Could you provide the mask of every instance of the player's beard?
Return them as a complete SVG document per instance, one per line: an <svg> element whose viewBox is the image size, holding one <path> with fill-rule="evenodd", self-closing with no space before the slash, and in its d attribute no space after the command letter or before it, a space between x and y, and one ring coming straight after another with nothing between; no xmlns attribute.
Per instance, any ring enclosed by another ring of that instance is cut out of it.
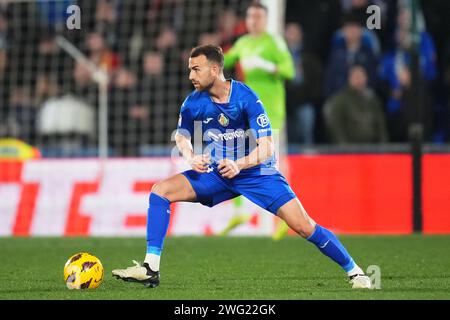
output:
<svg viewBox="0 0 450 320"><path fill-rule="evenodd" d="M203 86L199 83L197 84L199 84L199 88L197 88L197 91L211 91L209 90L213 87L215 80L214 78L212 81L210 81L207 85Z"/></svg>

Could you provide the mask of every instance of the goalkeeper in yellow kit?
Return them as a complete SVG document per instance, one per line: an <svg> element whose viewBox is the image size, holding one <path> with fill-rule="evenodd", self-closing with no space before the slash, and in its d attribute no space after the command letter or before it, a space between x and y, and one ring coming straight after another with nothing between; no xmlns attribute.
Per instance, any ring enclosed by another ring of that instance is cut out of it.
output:
<svg viewBox="0 0 450 320"><path fill-rule="evenodd" d="M286 110L285 103L285 93L284 80L293 78L295 74L294 64L291 55L283 38L271 35L266 31L267 25L267 8L258 2L254 2L247 8L246 19L247 34L239 38L233 46L225 55L224 68L229 69L239 62L243 70L245 84L254 90L264 105L272 126L272 130L279 133L279 143L280 149L279 162L283 161L287 143L284 132ZM227 227L220 234L225 235L239 225L246 222L251 218L249 214L240 212L242 205L242 197L233 199L237 212L230 221ZM282 220L273 236L275 240L281 239L288 232L288 227ZM280 170L287 176L287 169L286 164L281 163Z"/></svg>

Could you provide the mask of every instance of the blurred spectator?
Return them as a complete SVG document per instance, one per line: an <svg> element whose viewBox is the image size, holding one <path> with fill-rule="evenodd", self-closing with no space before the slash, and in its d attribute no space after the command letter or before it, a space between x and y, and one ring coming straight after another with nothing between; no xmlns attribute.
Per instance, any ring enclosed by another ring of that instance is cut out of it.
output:
<svg viewBox="0 0 450 320"><path fill-rule="evenodd" d="M93 81L92 76L90 72L84 64L76 60L73 72L73 84L70 92L76 96L80 96L84 98L88 103L92 105L97 106L98 102L98 85Z"/></svg>
<svg viewBox="0 0 450 320"><path fill-rule="evenodd" d="M76 61L75 66L73 71L73 75L75 82L76 86L78 86L82 87L88 84L92 79L89 69L82 62L78 61Z"/></svg>
<svg viewBox="0 0 450 320"><path fill-rule="evenodd" d="M226 53L232 46L235 41L241 36L247 32L244 20L237 16L236 12L232 8L227 8L221 12L218 18L218 22L217 31L220 38L220 45L225 53Z"/></svg>
<svg viewBox="0 0 450 320"><path fill-rule="evenodd" d="M169 72L173 76L183 76L179 73L181 67L184 72L186 69L185 65L179 60L182 55L179 46L179 40L174 28L165 25L157 36L154 41L154 45L149 46L146 51L152 51L157 52L162 55L163 59L164 69L163 67L164 76L169 76Z"/></svg>
<svg viewBox="0 0 450 320"><path fill-rule="evenodd" d="M220 45L221 39L220 40L220 35L217 33L202 33L199 37L198 44L199 46L204 45L211 44L216 45Z"/></svg>
<svg viewBox="0 0 450 320"><path fill-rule="evenodd" d="M43 36L38 44L38 53L43 56L52 56L58 53L59 52L59 48L55 42L55 38L53 34L50 34Z"/></svg>
<svg viewBox="0 0 450 320"><path fill-rule="evenodd" d="M164 132L167 132L166 128L167 124L158 119L167 119L168 115L170 111L169 106L169 101L173 101L178 98L179 93L174 91L173 88L172 79L166 76L166 63L162 53L155 51L149 51L145 53L143 60L143 69L144 73L140 82L140 90L141 94L137 102L138 105L146 107L149 111L149 117L150 127L146 133L152 135L154 142L163 143L167 141L167 137L164 136ZM180 106L176 106L177 110Z"/></svg>
<svg viewBox="0 0 450 320"><path fill-rule="evenodd" d="M7 53L5 49L0 48L0 76L2 76L5 72L7 64Z"/></svg>
<svg viewBox="0 0 450 320"><path fill-rule="evenodd" d="M32 103L30 87L20 86L12 89L10 93L8 113L7 128L8 131L7 136L17 138L34 145L36 138L36 108Z"/></svg>
<svg viewBox="0 0 450 320"><path fill-rule="evenodd" d="M148 143L149 128L149 107L138 104L137 99L139 94L137 84L137 77L130 69L124 68L120 68L115 75L110 89L111 97L109 113L110 132L109 134L110 144L115 150L118 155L123 156L139 156L139 147L141 144Z"/></svg>
<svg viewBox="0 0 450 320"><path fill-rule="evenodd" d="M385 119L381 102L372 89L367 86L367 74L362 66L352 66L349 72L348 87L342 89L334 96L329 99L324 108L324 116L326 125L330 140L333 143L341 144L362 143L384 143L388 142L388 134Z"/></svg>
<svg viewBox="0 0 450 320"><path fill-rule="evenodd" d="M322 74L323 72L320 60L312 53L305 51L303 43L303 32L301 26L296 23L287 23L285 30L285 35L288 46L294 61L294 65L296 72L294 79L286 82L286 97L288 133L288 142L295 143L314 144L314 128L317 111L316 111L320 103L321 94Z"/></svg>
<svg viewBox="0 0 450 320"><path fill-rule="evenodd" d="M157 78L157 77L162 75L163 74L164 66L164 59L162 54L158 52L154 51L145 52L143 64L144 73L145 77L152 78Z"/></svg>
<svg viewBox="0 0 450 320"><path fill-rule="evenodd" d="M219 43L224 53L227 53L240 36L244 35L247 31L245 20L237 16L236 12L233 9L229 8L219 14L218 21L217 29L217 33L219 37ZM225 74L227 78L231 78L240 80L244 79L244 72L240 64L238 62L233 70L226 70Z"/></svg>
<svg viewBox="0 0 450 320"><path fill-rule="evenodd" d="M335 0L322 0L318 1L304 0L293 0L289 1L286 1L286 21L301 23L304 31L304 44L313 52L319 56L322 61L326 61L329 55L330 43L333 33L341 26L342 9L341 4Z"/></svg>
<svg viewBox="0 0 450 320"><path fill-rule="evenodd" d="M54 31L62 31L65 26L66 22L67 14L66 10L70 5L75 4L76 1L72 0L37 0L36 3L38 13L41 21L41 25L46 26L47 30Z"/></svg>
<svg viewBox="0 0 450 320"><path fill-rule="evenodd" d="M365 27L367 22L368 16L366 13L367 8L370 4L368 0L352 0L351 5L347 12L345 13L346 17L350 17L362 27L362 32L361 41L363 44L371 49L375 57L379 57L381 50L379 40L374 30L370 30ZM334 33L332 41L332 46L342 46L345 42L345 35L344 28L340 28Z"/></svg>
<svg viewBox="0 0 450 320"><path fill-rule="evenodd" d="M411 14L409 9L403 8L399 12L398 27L396 34L396 46L390 51L383 56L380 71L380 76L383 81L385 94L387 98L387 111L389 122L389 129L392 140L396 142L404 142L408 140L408 125L413 119L413 112L411 92L411 70L412 37L410 29L411 25ZM432 118L430 100L430 93L432 81L436 79L437 74L436 57L436 50L431 36L422 27L420 34L420 42L418 46L418 50L420 65L420 76L418 85L422 87L423 96L422 107L423 112L422 119L426 127L428 135L430 134L430 122Z"/></svg>
<svg viewBox="0 0 450 320"><path fill-rule="evenodd" d="M7 111L7 103L4 103L7 99L8 94L9 90L9 79L6 71L7 63L7 55L6 50L1 50L0 48L0 125L6 117Z"/></svg>
<svg viewBox="0 0 450 320"><path fill-rule="evenodd" d="M6 17L3 13L0 12L0 78L4 73L6 69L7 63L7 52L8 38L7 33L8 25Z"/></svg>
<svg viewBox="0 0 450 320"><path fill-rule="evenodd" d="M367 27L362 30L363 31L362 41L366 44L371 47L374 53L378 58L387 47L392 46L392 41L396 26L398 0L340 0L344 15L353 14L360 24ZM372 16L373 12L367 13L368 6L375 5L379 11L380 15L380 29L368 30L367 25L368 19ZM334 42L342 41L342 33L339 29L334 36Z"/></svg>
<svg viewBox="0 0 450 320"><path fill-rule="evenodd" d="M106 42L109 46L115 50L117 50L118 42L117 18L118 14L116 6L117 2L110 0L98 0L97 2L95 14L95 30L100 34L102 34Z"/></svg>
<svg viewBox="0 0 450 320"><path fill-rule="evenodd" d="M9 89L7 86L9 83L7 82L8 78L7 73L8 58L7 49L7 33L8 25L7 20L5 15L0 10L0 137L5 136L7 131L8 104L4 102L6 102Z"/></svg>
<svg viewBox="0 0 450 320"><path fill-rule="evenodd" d="M343 13L345 14L350 12L354 12L358 17L362 25L366 23L368 17L367 8L372 5L379 6L382 19L382 28L384 27L385 19L382 18L387 14L389 3L394 3L396 6L396 0L340 0L343 9Z"/></svg>
<svg viewBox="0 0 450 320"><path fill-rule="evenodd" d="M95 18L97 31L102 32L109 31L106 29L113 27L117 21L117 11L115 5L115 1L107 0L98 0L96 4Z"/></svg>
<svg viewBox="0 0 450 320"><path fill-rule="evenodd" d="M97 32L93 32L88 35L86 41L86 45L89 52L89 59L91 60L98 66L109 73L110 77L120 64L120 60L119 55L112 50L107 42L105 38L101 33Z"/></svg>
<svg viewBox="0 0 450 320"><path fill-rule="evenodd" d="M96 134L96 127L95 123L96 115L93 107L89 105L84 101L71 95L67 95L60 97L54 97L47 100L39 110L37 126L38 132L42 138L46 147L53 147L71 150L75 150L83 147L87 147L94 139Z"/></svg>
<svg viewBox="0 0 450 320"><path fill-rule="evenodd" d="M177 36L173 28L169 27L164 27L166 28L163 28L161 32L160 32L155 40L155 47L158 51L163 53L175 47L177 43Z"/></svg>
<svg viewBox="0 0 450 320"><path fill-rule="evenodd" d="M39 108L45 101L49 99L58 95L59 91L57 79L55 74L43 74L38 75L37 77L34 95L34 102L33 104Z"/></svg>
<svg viewBox="0 0 450 320"><path fill-rule="evenodd" d="M155 35L161 31L158 27L164 26L166 24L170 26L180 33L185 25L184 16L184 8L190 3L185 3L188 1L180 0L155 0L151 1L149 9L147 14L149 30L151 36Z"/></svg>
<svg viewBox="0 0 450 320"><path fill-rule="evenodd" d="M56 35L51 32L44 32L36 44L37 46L37 53L34 59L36 66L36 74L33 75L36 77L36 86L39 82L39 77L41 77L41 81L44 81L44 76L48 79L50 79L53 85L60 83L62 90L67 89L71 82L69 76L73 67L74 61L68 54L57 45L56 40ZM69 71L66 73L62 72L65 70ZM44 83L40 82L42 86Z"/></svg>
<svg viewBox="0 0 450 320"><path fill-rule="evenodd" d="M7 48L8 38L8 33L7 35L8 27L8 22L6 17L1 11L0 13L0 51L1 49L5 49Z"/></svg>
<svg viewBox="0 0 450 320"><path fill-rule="evenodd" d="M324 87L325 98L327 98L346 85L348 76L348 71L350 67L357 64L362 65L367 72L369 86L375 89L377 82L376 74L377 60L372 49L362 41L363 27L355 16L351 14L346 16L342 30L345 41L332 47L326 71Z"/></svg>
<svg viewBox="0 0 450 320"><path fill-rule="evenodd" d="M450 142L450 121L447 119L450 119L450 43L448 43L446 48L448 53L446 56L444 63L444 82L443 80L444 92L445 92L444 97L446 104L443 111L442 128L444 138L446 142Z"/></svg>

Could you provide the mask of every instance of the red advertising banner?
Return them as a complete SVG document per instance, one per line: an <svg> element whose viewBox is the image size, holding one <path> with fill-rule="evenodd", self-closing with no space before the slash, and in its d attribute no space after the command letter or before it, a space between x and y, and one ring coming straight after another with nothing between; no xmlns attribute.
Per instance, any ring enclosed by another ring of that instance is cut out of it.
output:
<svg viewBox="0 0 450 320"><path fill-rule="evenodd" d="M320 224L328 226L337 233L358 234L406 234L412 232L412 179L411 158L407 155L320 155L316 156L290 156L290 169L291 185L310 216Z"/></svg>
<svg viewBox="0 0 450 320"><path fill-rule="evenodd" d="M0 236L16 235L20 236L49 235L71 236L78 235L103 235L114 236L145 235L146 215L149 192L155 182L187 169L186 165L181 159L175 160L168 158L150 158L146 159L112 159L102 162L96 159L51 159L31 160L24 162L12 161L0 162ZM412 232L412 163L409 155L299 155L289 157L290 183L308 213L316 222L340 234L407 234ZM425 155L423 162L423 229L426 234L450 233L450 155ZM212 208L192 203L173 203L169 235L205 235L219 233L236 211L231 200ZM278 219L246 199L242 207L253 216L251 222L236 229L234 235L271 235Z"/></svg>
<svg viewBox="0 0 450 320"><path fill-rule="evenodd" d="M450 155L439 155L425 155L423 159L422 193L423 215L423 232L427 234L446 234L450 233Z"/></svg>

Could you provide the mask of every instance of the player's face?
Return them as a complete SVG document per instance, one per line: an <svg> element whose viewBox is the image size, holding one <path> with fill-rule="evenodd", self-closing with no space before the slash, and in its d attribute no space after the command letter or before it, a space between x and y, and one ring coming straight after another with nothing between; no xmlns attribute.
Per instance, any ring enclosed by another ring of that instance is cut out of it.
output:
<svg viewBox="0 0 450 320"><path fill-rule="evenodd" d="M213 85L214 81L217 76L217 66L213 64L209 61L207 59L203 54L197 57L193 57L189 59L189 68L190 72L189 75L189 79L193 84L196 90L200 91L207 90Z"/></svg>
<svg viewBox="0 0 450 320"><path fill-rule="evenodd" d="M254 34L259 34L265 31L266 30L267 22L267 14L265 10L261 8L254 7L250 7L247 11L246 18L246 26L249 33Z"/></svg>

